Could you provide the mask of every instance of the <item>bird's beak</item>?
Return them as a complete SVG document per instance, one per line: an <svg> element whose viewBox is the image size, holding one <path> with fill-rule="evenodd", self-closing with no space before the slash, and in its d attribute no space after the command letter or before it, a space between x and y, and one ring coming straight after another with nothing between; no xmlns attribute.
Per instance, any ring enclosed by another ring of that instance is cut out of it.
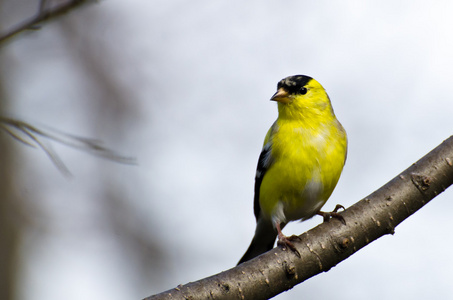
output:
<svg viewBox="0 0 453 300"><path fill-rule="evenodd" d="M291 102L291 100L287 91L282 88L279 88L276 93L272 96L270 100L275 101L281 102L282 103L286 103L284 104Z"/></svg>

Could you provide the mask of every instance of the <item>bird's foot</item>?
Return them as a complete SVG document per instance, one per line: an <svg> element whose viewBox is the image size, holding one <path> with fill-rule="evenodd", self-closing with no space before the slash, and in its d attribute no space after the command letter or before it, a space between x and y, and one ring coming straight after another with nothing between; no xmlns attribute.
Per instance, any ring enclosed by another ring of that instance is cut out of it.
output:
<svg viewBox="0 0 453 300"><path fill-rule="evenodd" d="M329 222L331 218L335 218L342 222L345 226L346 224L346 222L343 216L341 216L338 212L339 208L340 209L346 210L345 209L342 205L337 204L335 208L332 212L324 212L320 211L316 213L324 218L324 222Z"/></svg>
<svg viewBox="0 0 453 300"><path fill-rule="evenodd" d="M296 248L292 242L295 240L301 240L301 238L299 236L295 235L288 237L282 234L278 236L278 238L277 245L281 247L282 247L283 250L286 250L288 248L292 251L293 251L296 256L300 258L301 258L301 256L299 252Z"/></svg>

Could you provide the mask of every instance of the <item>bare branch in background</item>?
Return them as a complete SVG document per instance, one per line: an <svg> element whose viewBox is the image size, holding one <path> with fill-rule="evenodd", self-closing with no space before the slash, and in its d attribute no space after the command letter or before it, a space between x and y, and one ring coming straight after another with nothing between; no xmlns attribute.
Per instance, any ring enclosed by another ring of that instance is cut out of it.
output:
<svg viewBox="0 0 453 300"><path fill-rule="evenodd" d="M135 158L123 156L116 153L112 150L105 147L100 140L92 139L69 134L50 128L45 131L22 121L17 120L0 116L0 128L7 132L10 136L26 145L41 148L48 156L57 168L65 175L70 175L69 171L63 162L52 148L50 143L44 139L52 140L65 145L88 153L97 156L116 162L126 164L135 164L136 162Z"/></svg>
<svg viewBox="0 0 453 300"><path fill-rule="evenodd" d="M41 0L39 6L37 14L29 19L24 21L21 23L8 30L4 33L0 34L0 44L4 43L8 40L20 33L29 30L35 30L40 28L39 24L43 22L52 20L64 14L69 12L73 9L81 6L88 3L93 3L97 1L91 0L73 0L65 2L64 3L48 7L48 1L44 0Z"/></svg>

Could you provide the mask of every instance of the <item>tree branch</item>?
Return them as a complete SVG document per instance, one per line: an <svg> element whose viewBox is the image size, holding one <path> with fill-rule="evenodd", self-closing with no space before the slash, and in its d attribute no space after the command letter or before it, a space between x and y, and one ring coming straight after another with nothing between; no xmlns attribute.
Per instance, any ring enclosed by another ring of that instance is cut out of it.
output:
<svg viewBox="0 0 453 300"><path fill-rule="evenodd" d="M256 258L231 269L210 277L195 282L189 283L147 298L145 300L177 299L267 299L293 287L311 277L327 271L373 241L386 234L394 234L394 228L444 190L453 183L453 135L421 159L378 190L341 213L348 225L343 225L339 220L332 220L327 223L323 223L301 235L301 241L294 243L301 255L300 260L290 251L285 251L278 247Z"/></svg>
<svg viewBox="0 0 453 300"><path fill-rule="evenodd" d="M42 149L62 174L66 175L70 175L69 169L65 165L56 152L54 152L50 144L46 140L55 141L59 143L85 152L90 154L110 160L115 162L127 164L136 164L136 158L120 155L104 146L101 141L69 134L53 129L48 128L46 131L19 120L0 116L0 130L2 130L18 141L26 145L33 147L38 147Z"/></svg>
<svg viewBox="0 0 453 300"><path fill-rule="evenodd" d="M39 23L51 20L66 13L75 8L87 3L96 1L92 0L72 0L47 8L47 0L41 0L39 6L37 14L33 17L17 25L6 32L0 35L0 45L20 33L27 30L34 30L39 29Z"/></svg>

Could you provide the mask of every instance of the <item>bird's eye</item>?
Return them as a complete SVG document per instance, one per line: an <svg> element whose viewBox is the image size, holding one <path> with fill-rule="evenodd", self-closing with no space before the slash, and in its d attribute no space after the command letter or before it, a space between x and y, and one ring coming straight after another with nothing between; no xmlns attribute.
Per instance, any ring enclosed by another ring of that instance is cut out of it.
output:
<svg viewBox="0 0 453 300"><path fill-rule="evenodd" d="M299 92L301 95L305 95L308 91L309 90L305 87L302 87L299 91Z"/></svg>

